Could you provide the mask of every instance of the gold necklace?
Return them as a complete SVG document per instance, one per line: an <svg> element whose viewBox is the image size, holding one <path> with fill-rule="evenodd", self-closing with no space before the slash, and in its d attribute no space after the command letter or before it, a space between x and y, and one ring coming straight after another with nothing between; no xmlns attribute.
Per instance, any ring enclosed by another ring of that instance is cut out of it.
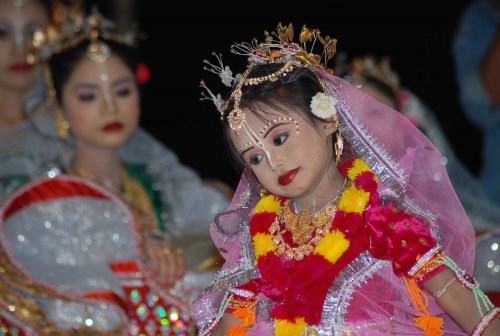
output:
<svg viewBox="0 0 500 336"><path fill-rule="evenodd" d="M337 202L347 185L347 178L334 199L327 204L322 210L312 215L309 209L305 209L297 215L291 209L291 200L289 199L281 206L278 215L269 230L272 236L272 243L277 246L275 253L280 256L283 254L286 260L294 260L299 261L313 252L315 248L329 231L331 227L334 215L338 209ZM285 241L283 235L290 231L292 242L299 246L293 247ZM280 223L284 223L284 228L282 231Z"/></svg>
<svg viewBox="0 0 500 336"><path fill-rule="evenodd" d="M313 216L310 210L306 209L297 214L294 213L291 209L291 200L287 200L285 203L281 212L282 217L285 224L285 229L291 233L292 239L295 244L301 245L306 243L316 229L325 227L331 224L332 217L337 209L336 205L331 203L323 210L317 213Z"/></svg>

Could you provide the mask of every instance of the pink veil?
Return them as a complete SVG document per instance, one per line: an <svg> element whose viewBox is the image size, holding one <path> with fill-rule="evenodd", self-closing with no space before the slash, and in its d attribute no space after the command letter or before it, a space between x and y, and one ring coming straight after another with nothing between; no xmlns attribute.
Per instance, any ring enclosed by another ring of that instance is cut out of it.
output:
<svg viewBox="0 0 500 336"><path fill-rule="evenodd" d="M337 99L340 118L340 130L344 138L344 159L358 157L364 159L380 179L379 190L383 200L395 202L401 209L426 221L435 237L448 256L455 260L459 266L472 273L474 257L474 230L450 182L439 150L404 116L379 102L340 78L319 70L315 70L327 93ZM356 262L365 263L358 273L348 270L342 276L343 290L348 292L343 301L335 297L335 292L331 292L331 300L325 306L322 321L329 318L333 320L324 325L325 335L336 335L348 330L360 335L421 335L421 331L414 326L412 319L417 312L413 306L403 281L393 273L390 264L365 255ZM260 184L249 170L244 170L234 197L227 211L219 215L211 227L212 238L227 262L212 283L194 302L192 310L202 334L206 334L218 317L224 298L230 294L233 288L260 276L254 264L255 257L249 246L248 221L253 209L260 197ZM429 313L445 318L444 335L463 335L460 329L430 300ZM272 322L266 314L258 314L256 324L249 334L255 335L272 335Z"/></svg>

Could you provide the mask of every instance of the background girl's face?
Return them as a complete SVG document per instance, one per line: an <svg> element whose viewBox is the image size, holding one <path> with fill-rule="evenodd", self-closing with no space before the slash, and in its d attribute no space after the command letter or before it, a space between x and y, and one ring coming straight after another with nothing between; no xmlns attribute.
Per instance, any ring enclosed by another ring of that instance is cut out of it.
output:
<svg viewBox="0 0 500 336"><path fill-rule="evenodd" d="M47 23L48 19L45 8L36 0L27 0L23 1L21 6L16 7L13 0L0 0L0 88L9 90L24 91L29 90L34 83L36 72L34 68L27 63L27 54L30 48L34 31L38 28L42 28Z"/></svg>
<svg viewBox="0 0 500 336"><path fill-rule="evenodd" d="M394 109L396 109L396 102L390 97L381 91L371 84L365 83L360 89L382 103Z"/></svg>
<svg viewBox="0 0 500 336"><path fill-rule="evenodd" d="M69 123L76 144L89 146L100 149L118 149L124 145L138 126L139 121L140 105L138 89L133 75L131 71L120 58L112 54L103 64L97 64L85 56L77 64L67 83L63 86L62 97L62 109ZM102 81L103 69L108 77L106 82Z"/></svg>

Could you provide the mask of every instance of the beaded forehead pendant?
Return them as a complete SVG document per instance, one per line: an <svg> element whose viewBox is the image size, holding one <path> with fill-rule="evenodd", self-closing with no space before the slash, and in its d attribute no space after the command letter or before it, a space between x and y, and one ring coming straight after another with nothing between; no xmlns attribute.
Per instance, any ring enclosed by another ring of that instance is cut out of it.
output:
<svg viewBox="0 0 500 336"><path fill-rule="evenodd" d="M218 75L226 86L234 88L226 102L221 98L221 94L215 94L208 88L202 79L200 86L205 90L202 94L201 100L212 100L220 113L222 121L227 112L227 121L232 130L237 131L241 129L246 119L245 113L240 107L240 102L243 94L242 90L243 86L259 85L265 82L273 82L279 79L296 68L307 67L325 70L332 73L326 66L327 62L335 55L337 40L328 36L322 37L318 29L313 29L303 26L299 36L299 42L293 42L294 34L292 23L285 27L279 23L275 31L269 33L265 31L265 40L261 43L255 39L250 43L244 42L231 45L231 52L238 55L247 56L248 65L243 74L238 74L234 76L230 68L222 64L222 55L213 53L219 64L213 64L206 60L204 69ZM281 64L280 69L269 75L261 77L248 77L256 64ZM324 49L320 55L312 53L312 51L318 40ZM232 102L232 111L227 111L230 106Z"/></svg>

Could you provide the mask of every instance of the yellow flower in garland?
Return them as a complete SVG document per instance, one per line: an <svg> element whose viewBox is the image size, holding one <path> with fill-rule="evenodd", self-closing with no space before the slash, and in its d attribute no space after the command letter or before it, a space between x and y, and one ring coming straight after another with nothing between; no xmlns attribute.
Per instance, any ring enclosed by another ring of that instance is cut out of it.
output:
<svg viewBox="0 0 500 336"><path fill-rule="evenodd" d="M252 225L251 228L252 240L254 245L256 258L256 263L258 262L258 258L267 254L274 251L277 247L272 241L272 235L269 234L267 226L260 229L257 225ZM254 217L265 216L270 216L270 218L274 219L279 211L281 206L281 202L279 198L273 195L267 195L260 200L256 207L254 211Z"/></svg>
<svg viewBox="0 0 500 336"><path fill-rule="evenodd" d="M352 185L352 186L345 191L343 196L339 202L338 209L348 212L362 213L365 208L371 194L367 192Z"/></svg>
<svg viewBox="0 0 500 336"><path fill-rule="evenodd" d="M358 159L357 159L353 161L352 168L349 169L347 175L348 178L353 181L360 175L365 172L371 172L371 169L365 161Z"/></svg>
<svg viewBox="0 0 500 336"><path fill-rule="evenodd" d="M307 324L303 318L297 318L293 321L278 319L275 320L275 336L281 335L285 336L300 336L304 335L304 332L307 326Z"/></svg>
<svg viewBox="0 0 500 336"><path fill-rule="evenodd" d="M278 213L279 210L281 205L280 199L273 195L267 195L260 200L256 207L254 211L255 214L263 213L267 212L272 213Z"/></svg>
<svg viewBox="0 0 500 336"><path fill-rule="evenodd" d="M253 238L252 237L255 248L255 254L257 259L261 256L265 255L270 252L274 251L277 247L272 241L272 236L268 234L257 233Z"/></svg>
<svg viewBox="0 0 500 336"><path fill-rule="evenodd" d="M335 230L334 232L326 234L325 236L318 245L315 249L314 252L322 256L330 262L335 263L349 247L350 243L342 232Z"/></svg>

